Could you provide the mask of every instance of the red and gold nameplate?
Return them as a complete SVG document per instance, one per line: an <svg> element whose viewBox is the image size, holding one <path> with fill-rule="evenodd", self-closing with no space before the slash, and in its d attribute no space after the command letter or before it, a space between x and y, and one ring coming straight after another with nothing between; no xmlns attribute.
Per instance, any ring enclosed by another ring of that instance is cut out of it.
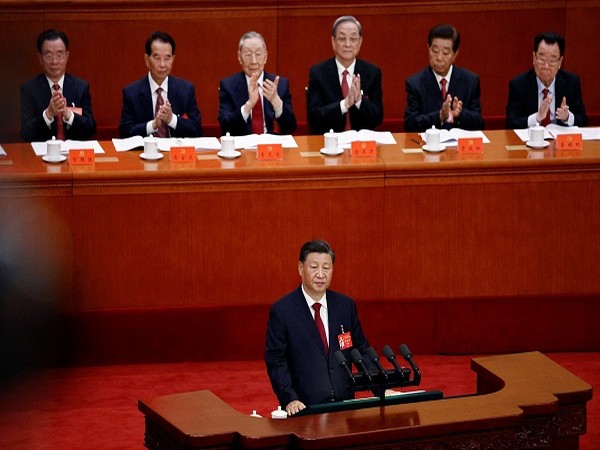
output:
<svg viewBox="0 0 600 450"><path fill-rule="evenodd" d="M473 154L483 154L483 138L478 137L476 138L459 138L457 141L457 145L458 153Z"/></svg>
<svg viewBox="0 0 600 450"><path fill-rule="evenodd" d="M194 162L195 164L196 158L196 154L195 147L191 146L181 146L177 147L171 147L170 152L170 161L179 163L188 162Z"/></svg>
<svg viewBox="0 0 600 450"><path fill-rule="evenodd" d="M556 142L555 146L556 150L573 150L582 149L583 145L582 134L558 134L556 137Z"/></svg>
<svg viewBox="0 0 600 450"><path fill-rule="evenodd" d="M376 141L353 141L351 144L351 157L372 157L376 156Z"/></svg>
<svg viewBox="0 0 600 450"><path fill-rule="evenodd" d="M69 154L68 161L69 159L69 164L74 165L84 165L95 164L95 158L94 149L70 149Z"/></svg>
<svg viewBox="0 0 600 450"><path fill-rule="evenodd" d="M281 144L258 144L257 149L257 160L283 160L283 152Z"/></svg>

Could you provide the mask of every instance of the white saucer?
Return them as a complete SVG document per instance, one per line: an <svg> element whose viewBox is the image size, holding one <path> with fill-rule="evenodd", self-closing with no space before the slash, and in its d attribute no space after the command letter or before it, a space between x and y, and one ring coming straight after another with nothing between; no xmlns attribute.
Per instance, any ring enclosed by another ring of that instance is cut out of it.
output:
<svg viewBox="0 0 600 450"><path fill-rule="evenodd" d="M440 145L436 147L431 146L427 145L423 145L422 148L424 150L430 152L440 152L445 150L446 148L446 146L444 145Z"/></svg>
<svg viewBox="0 0 600 450"><path fill-rule="evenodd" d="M227 159L234 159L240 156L241 156L241 152L236 150L235 150L232 152L233 153L220 151L216 154L220 157Z"/></svg>
<svg viewBox="0 0 600 450"><path fill-rule="evenodd" d="M144 153L141 153L140 156L142 159L151 161L155 160L159 160L163 158L164 156L164 154L160 153L155 154L157 155L148 155Z"/></svg>
<svg viewBox="0 0 600 450"><path fill-rule="evenodd" d="M538 148L538 149L547 147L548 145L549 147L549 143L548 141L544 141L541 145L534 144L530 141L527 141L526 144L529 147L534 148Z"/></svg>
<svg viewBox="0 0 600 450"><path fill-rule="evenodd" d="M68 158L64 155L59 155L58 157L52 158L48 157L48 155L43 155L42 158L45 161L51 163L57 163L65 161Z"/></svg>
<svg viewBox="0 0 600 450"><path fill-rule="evenodd" d="M341 154L344 153L344 149L340 147L339 146L336 150L332 151L325 148L323 148L319 151L323 154L329 156L336 156Z"/></svg>

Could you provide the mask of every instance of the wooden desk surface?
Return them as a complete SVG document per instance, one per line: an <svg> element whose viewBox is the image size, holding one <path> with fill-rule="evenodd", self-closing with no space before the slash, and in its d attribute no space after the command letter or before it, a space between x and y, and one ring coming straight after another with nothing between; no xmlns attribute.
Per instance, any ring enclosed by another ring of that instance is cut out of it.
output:
<svg viewBox="0 0 600 450"><path fill-rule="evenodd" d="M328 239L342 258L332 287L362 301L462 297L583 294L600 293L600 250L597 245L600 226L600 141L585 141L581 154L566 154L555 151L553 142L546 150L527 150L512 131L485 131L492 143L485 145L483 155L462 155L452 148L438 154L406 152L402 149L417 149L416 134L394 134L398 144L379 146L376 158L327 157L320 154L321 136L297 136L298 149L284 149L283 161L257 161L255 151L244 151L238 160L221 160L214 151L199 151L196 163L170 163L168 153L156 163L140 159L140 150L116 153L111 141L101 143L106 152L91 166L50 165L35 155L29 143L2 144L9 156L0 159L0 206L14 212L23 207L18 198L29 197L45 215L32 224L32 230L44 243L39 252L49 252L47 242L56 242L45 225L59 209L61 234L55 253L64 255L65 308L78 310L133 307L244 304L269 304L298 283L294 270L283 271L265 284L265 267L293 266L299 244L315 237ZM522 148L508 151L506 145Z"/></svg>
<svg viewBox="0 0 600 450"><path fill-rule="evenodd" d="M399 448L426 448L419 446L434 443L440 448L529 448L544 442L557 448L577 448L578 435L584 433L586 420L585 405L592 397L592 387L538 352L477 358L472 361L472 368L478 375L479 394L419 403L398 405L291 418L286 420L258 419L237 412L209 391L200 391L168 395L149 400L139 400L138 407L146 417L146 445L151 449L160 448L167 443L176 443L176 448L207 448L215 444L223 448L266 448L272 446L276 448L377 448L377 444L393 442Z"/></svg>
<svg viewBox="0 0 600 450"><path fill-rule="evenodd" d="M322 143L322 136L295 136L298 149L284 149L284 158L280 161L257 161L255 151L243 149L241 158L229 160L219 158L216 151L198 151L196 163L170 163L168 151L160 161L146 161L139 158L140 151L116 152L111 141L102 141L101 144L106 153L98 155L96 164L91 166L70 166L67 162L59 164L46 163L36 156L28 143L2 144L9 156L0 158L0 179L3 187L20 180L35 177L54 177L71 173L74 185L104 181L107 185L116 183L120 180L133 180L150 179L159 184L169 180L169 184L183 183L186 178L202 178L197 182L205 184L227 181L241 183L252 178L253 182L295 182L299 180L316 181L325 176L331 181L347 177L359 179L387 176L414 177L421 177L446 171L461 171L463 175L477 175L492 174L504 169L510 169L512 173L546 173L554 171L583 171L588 172L600 170L600 141L585 141L582 152L556 151L553 140L545 150L528 149L511 130L493 130L484 132L492 143L484 145L484 154L459 154L453 146L440 153L418 151L419 147L413 140L419 140L417 133L394 133L397 145L379 145L377 158L351 158L348 150L342 156L326 156L319 153Z"/></svg>

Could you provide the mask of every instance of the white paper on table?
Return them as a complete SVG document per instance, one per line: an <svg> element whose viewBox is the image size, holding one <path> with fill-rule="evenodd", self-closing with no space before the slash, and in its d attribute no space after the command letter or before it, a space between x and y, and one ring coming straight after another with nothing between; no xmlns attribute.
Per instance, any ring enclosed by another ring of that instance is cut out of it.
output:
<svg viewBox="0 0 600 450"><path fill-rule="evenodd" d="M350 130L333 134L338 137L338 147L350 148L352 142L359 141L374 141L378 144L395 144L397 143L390 131L375 131L367 129L361 129L360 131Z"/></svg>
<svg viewBox="0 0 600 450"><path fill-rule="evenodd" d="M0 144L0 156L7 156L7 153L6 152Z"/></svg>
<svg viewBox="0 0 600 450"><path fill-rule="evenodd" d="M525 129L515 129L514 131L517 135L523 142L527 142L530 141L529 133L529 129L527 128ZM544 132L544 139L553 139L553 137L547 127Z"/></svg>
<svg viewBox="0 0 600 450"><path fill-rule="evenodd" d="M440 133L440 143L453 144L457 144L459 138L477 138L481 137L484 144L490 143L490 141L487 137L483 132L479 130L473 131L466 130L458 128L453 128L449 130L443 129L439 129ZM420 135L425 142L425 133L420 133Z"/></svg>
<svg viewBox="0 0 600 450"><path fill-rule="evenodd" d="M219 150L221 146L218 139L216 137L180 138L171 137L169 138L156 138L158 149L161 151L170 151L171 147L193 147L197 150ZM112 141L116 151L126 151L138 148L143 149L144 145L144 137L138 135L129 138L121 139L112 138Z"/></svg>
<svg viewBox="0 0 600 450"><path fill-rule="evenodd" d="M144 148L144 138L138 135L127 138L121 139L113 138L112 141L116 151L119 152L131 150L135 148Z"/></svg>
<svg viewBox="0 0 600 450"><path fill-rule="evenodd" d="M158 144L158 149L162 151L170 151L171 147L193 147L197 150L221 150L221 145L219 141L216 137L200 137L192 138L188 137L184 138L176 138L172 137L170 138L157 138Z"/></svg>
<svg viewBox="0 0 600 450"><path fill-rule="evenodd" d="M235 148L238 149L242 148L251 149L257 148L259 144L281 144L283 148L297 148L298 146L292 135L275 135L266 133L268 134L253 134L242 136L235 136L234 139Z"/></svg>
<svg viewBox="0 0 600 450"><path fill-rule="evenodd" d="M567 127L554 124L551 124L546 127L555 139L560 134L582 134L582 140L600 140L600 128L587 128L585 127L581 128L577 126Z"/></svg>
<svg viewBox="0 0 600 450"><path fill-rule="evenodd" d="M72 149L88 149L93 148L95 154L104 154L105 152L97 140L80 141L74 140L67 140L61 143L61 153L66 154ZM31 142L32 147L34 151L37 156L43 156L47 154L47 144L44 140L44 142Z"/></svg>

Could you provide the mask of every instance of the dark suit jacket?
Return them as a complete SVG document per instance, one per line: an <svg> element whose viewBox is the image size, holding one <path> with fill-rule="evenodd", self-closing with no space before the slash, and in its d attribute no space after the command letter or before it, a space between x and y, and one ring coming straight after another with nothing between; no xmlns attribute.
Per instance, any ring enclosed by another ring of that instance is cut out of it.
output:
<svg viewBox="0 0 600 450"><path fill-rule="evenodd" d="M463 102L463 108L459 117L454 119L453 124L445 123L440 125L439 114L442 107L443 101L439 85L432 70L429 66L406 79L405 85L407 100L407 106L404 116L404 128L406 132L422 132L432 127L448 129L453 127L471 130L483 130L484 124L481 113L480 92L480 84L478 75L461 67L453 66L452 75L447 89L452 98L456 97Z"/></svg>
<svg viewBox="0 0 600 450"><path fill-rule="evenodd" d="M42 116L43 112L48 106L53 95L45 74L40 74L20 86L20 102L21 136L24 141L46 141L56 135L56 119L49 129ZM82 140L90 139L96 132L96 124L92 112L91 99L89 85L86 81L69 74L65 74L63 86L63 94L69 106L82 107L82 115L75 114L73 124L69 127L65 126L65 134L67 139Z"/></svg>
<svg viewBox="0 0 600 450"><path fill-rule="evenodd" d="M122 113L119 128L121 139L137 135L146 136L146 123L154 119L154 110L148 77L147 75L124 88L123 93ZM172 137L202 137L201 115L197 105L194 85L186 80L169 76L168 83L168 99L172 107L173 114L178 116L176 129L168 128Z"/></svg>
<svg viewBox="0 0 600 450"><path fill-rule="evenodd" d="M246 77L244 72L239 72L220 81L219 98L220 102L218 119L224 136L228 131L231 135L238 136L251 134L251 115L245 122L240 111L242 106L249 99ZM268 133L289 134L296 130L297 125L291 102L292 97L289 88L289 83L287 79L280 76L277 91L283 102L283 110L281 115L277 120L271 103L263 98L263 109L267 131ZM276 75L264 72L264 78L274 81Z"/></svg>
<svg viewBox="0 0 600 450"><path fill-rule="evenodd" d="M309 129L312 134L322 134L332 129L336 132L344 132L346 120L340 109L340 101L344 99L334 57L310 68L307 101ZM354 71L356 75L360 74L363 94L360 109L353 105L349 110L351 126L353 130L368 129L374 129L382 123L383 118L382 85L381 81L382 77L380 68L357 58Z"/></svg>
<svg viewBox="0 0 600 450"><path fill-rule="evenodd" d="M365 352L369 345L363 333L358 317L356 307L352 299L344 295L328 290L327 295L330 351L326 353L307 303L300 287L273 304L270 311L267 329L265 359L268 374L274 391L283 409L292 400L299 400L308 405L326 402L333 398L339 400L352 398L352 393L347 389L348 376L335 359L334 352L340 348L337 339L342 327L351 333L353 348L357 348L363 356L366 364L373 366ZM350 348L343 351L347 360L351 361Z"/></svg>
<svg viewBox="0 0 600 450"><path fill-rule="evenodd" d="M537 78L534 69L530 70L517 76L509 82L509 92L508 103L506 109L506 129L522 129L528 127L527 120L530 115L538 112L538 91ZM588 122L582 97L581 85L579 77L574 74L562 70L558 70L555 81L555 104L557 109L565 96L570 112L574 114L574 125L579 126L587 126ZM556 124L563 125L567 125L558 119Z"/></svg>

